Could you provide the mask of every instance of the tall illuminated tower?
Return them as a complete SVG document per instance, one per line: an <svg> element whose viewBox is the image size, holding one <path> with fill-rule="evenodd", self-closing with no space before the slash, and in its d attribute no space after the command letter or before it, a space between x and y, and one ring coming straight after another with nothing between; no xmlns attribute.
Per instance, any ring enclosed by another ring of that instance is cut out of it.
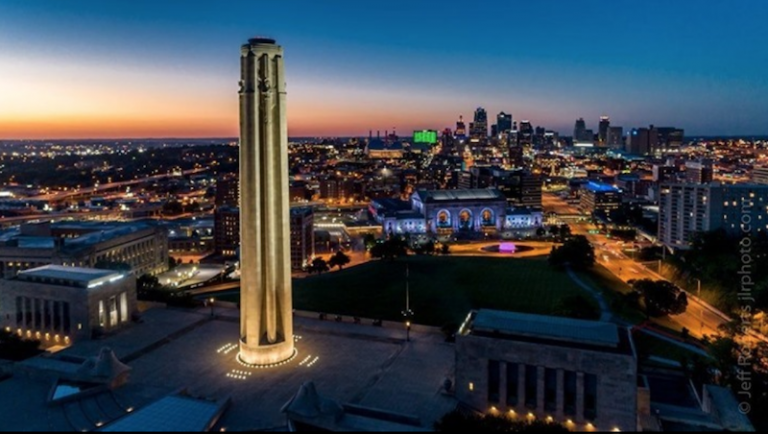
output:
<svg viewBox="0 0 768 434"><path fill-rule="evenodd" d="M270 365L289 360L294 354L290 260L290 236L287 143L286 98L283 50L273 39L256 38L241 47L240 114L240 187L241 249L241 321L240 360L250 365Z"/></svg>

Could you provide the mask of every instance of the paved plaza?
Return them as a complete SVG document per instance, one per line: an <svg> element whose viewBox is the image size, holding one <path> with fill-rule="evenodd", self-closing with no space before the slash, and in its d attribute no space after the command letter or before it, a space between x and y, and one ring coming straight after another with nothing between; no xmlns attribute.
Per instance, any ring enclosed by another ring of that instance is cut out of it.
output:
<svg viewBox="0 0 768 434"><path fill-rule="evenodd" d="M236 361L239 320L236 310L218 310L216 319L211 319L208 310L190 311L155 309L145 313L145 321L122 334L98 341L79 344L58 354L53 358L73 361L96 353L100 347L112 347L120 358L133 369L129 384L117 392L122 402L135 404L137 408L182 389L195 396L218 400L231 398L232 404L215 428L229 431L283 429L287 420L280 410L305 382L313 381L322 395L342 403L358 405L418 417L425 429L456 405L454 398L441 392L445 378L453 378L454 346L445 342L443 335L433 331L412 331L411 342L405 342L402 328L377 327L304 318L296 318L297 355L289 364L271 369L254 369L243 366ZM46 413L56 411L45 407L44 396L25 398L25 403L35 409L33 413L55 425L58 419ZM22 387L23 383L40 383L39 380L14 378L13 387ZM38 384L31 389L39 394L47 388ZM4 393L4 382L0 382L0 394ZM50 426L52 430L68 427Z"/></svg>

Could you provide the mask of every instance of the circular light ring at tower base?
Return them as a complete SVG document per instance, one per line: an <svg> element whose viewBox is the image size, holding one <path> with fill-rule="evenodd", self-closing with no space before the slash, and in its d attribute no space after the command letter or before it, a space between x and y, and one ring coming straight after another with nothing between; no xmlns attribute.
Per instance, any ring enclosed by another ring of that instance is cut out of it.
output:
<svg viewBox="0 0 768 434"><path fill-rule="evenodd" d="M292 356L284 361L278 363L266 365L256 365L247 363L242 360L239 353L236 358L237 362L241 365L247 368L254 369L271 369L287 365L288 364L295 360L298 355L298 350L294 347Z"/></svg>

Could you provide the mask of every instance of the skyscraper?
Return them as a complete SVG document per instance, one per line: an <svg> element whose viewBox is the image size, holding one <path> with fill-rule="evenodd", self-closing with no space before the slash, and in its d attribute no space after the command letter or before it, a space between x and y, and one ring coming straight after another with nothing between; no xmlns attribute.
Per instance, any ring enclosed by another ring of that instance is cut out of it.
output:
<svg viewBox="0 0 768 434"><path fill-rule="evenodd" d="M289 359L295 354L293 333L290 258L290 226L288 180L286 101L283 49L270 39L254 38L241 47L240 116L241 247L241 334L239 360L249 365L272 365Z"/></svg>
<svg viewBox="0 0 768 434"><path fill-rule="evenodd" d="M580 118L576 120L576 124L573 128L573 141L574 143L583 141L585 134L587 130L587 125L585 121L584 123L584 118Z"/></svg>
<svg viewBox="0 0 768 434"><path fill-rule="evenodd" d="M466 135L466 125L464 121L463 120L463 116L460 115L459 119L456 124L455 135L458 138L464 138Z"/></svg>
<svg viewBox="0 0 768 434"><path fill-rule="evenodd" d="M522 145L531 145L533 141L534 129L531 123L527 120L521 120L519 127L519 143Z"/></svg>
<svg viewBox="0 0 768 434"><path fill-rule="evenodd" d="M471 138L482 139L486 139L488 136L488 126L487 113L485 109L481 107L478 107L475 112L474 117L474 121L471 133Z"/></svg>
<svg viewBox="0 0 768 434"><path fill-rule="evenodd" d="M605 145L611 148L616 149L622 148L623 144L622 145L623 131L623 127L617 126L619 127L611 126L608 129L607 137Z"/></svg>
<svg viewBox="0 0 768 434"><path fill-rule="evenodd" d="M513 120L511 114L507 114L501 111L497 116L497 133L502 134L512 130L512 124Z"/></svg>
<svg viewBox="0 0 768 434"><path fill-rule="evenodd" d="M608 135L610 124L610 118L607 116L600 117L598 136L599 146L606 146L607 144Z"/></svg>

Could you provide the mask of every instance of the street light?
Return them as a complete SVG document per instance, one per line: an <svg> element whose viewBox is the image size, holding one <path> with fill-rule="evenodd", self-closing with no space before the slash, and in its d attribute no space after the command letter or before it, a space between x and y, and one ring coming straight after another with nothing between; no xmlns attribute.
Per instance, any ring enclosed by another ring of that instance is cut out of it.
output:
<svg viewBox="0 0 768 434"><path fill-rule="evenodd" d="M215 299L213 298L209 298L208 300L208 304L210 307L210 318L212 319L215 317L214 312L214 307Z"/></svg>
<svg viewBox="0 0 768 434"><path fill-rule="evenodd" d="M409 277L409 267L407 264L406 269L406 306L404 311L402 311L402 315L404 316L406 329L406 342L410 342L411 321L415 313L410 309L410 300Z"/></svg>

